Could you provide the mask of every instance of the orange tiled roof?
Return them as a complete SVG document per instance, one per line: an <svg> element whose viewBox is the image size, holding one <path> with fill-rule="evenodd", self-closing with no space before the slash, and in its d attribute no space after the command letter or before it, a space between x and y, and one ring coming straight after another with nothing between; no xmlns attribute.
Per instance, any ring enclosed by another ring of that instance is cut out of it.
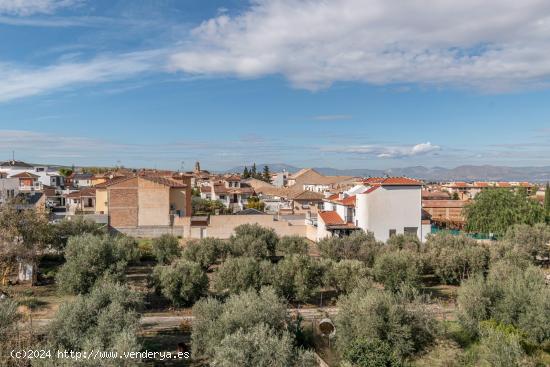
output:
<svg viewBox="0 0 550 367"><path fill-rule="evenodd" d="M322 211L318 213L320 217L326 225L340 225L345 224L344 220L339 216L337 212L333 211Z"/></svg>
<svg viewBox="0 0 550 367"><path fill-rule="evenodd" d="M347 206L355 206L356 200L356 196L354 195L345 198L339 201L344 205Z"/></svg>
<svg viewBox="0 0 550 367"><path fill-rule="evenodd" d="M40 176L27 172L21 172L21 173L14 175L11 176L11 178L37 178Z"/></svg>
<svg viewBox="0 0 550 367"><path fill-rule="evenodd" d="M474 185L472 186L479 188L489 187L490 186L489 183L485 182L474 182Z"/></svg>
<svg viewBox="0 0 550 367"><path fill-rule="evenodd" d="M381 186L377 185L375 186L373 186L368 189L362 193L367 194L368 194L374 191Z"/></svg>
<svg viewBox="0 0 550 367"><path fill-rule="evenodd" d="M397 186L405 185L418 186L422 185L422 182L418 180L406 177L387 177L383 178L379 177L371 177L364 180L363 181L364 184L373 185L373 184L384 185L399 185Z"/></svg>
<svg viewBox="0 0 550 367"><path fill-rule="evenodd" d="M511 187L511 184L508 182L498 182L496 185L499 187Z"/></svg>

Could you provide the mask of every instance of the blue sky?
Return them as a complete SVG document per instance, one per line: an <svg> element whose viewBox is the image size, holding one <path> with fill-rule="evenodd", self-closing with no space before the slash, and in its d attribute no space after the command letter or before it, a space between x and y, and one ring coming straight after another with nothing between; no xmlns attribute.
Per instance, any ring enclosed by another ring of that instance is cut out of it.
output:
<svg viewBox="0 0 550 367"><path fill-rule="evenodd" d="M196 0L172 1L0 0L0 159L8 159L14 150L18 159L59 164L144 166L191 169L197 159L204 167L216 170L253 162L341 168L386 168L418 165L453 167L464 164L527 165L550 165L550 10L548 2L536 0L515 1L488 0L481 5L474 1L435 0L427 13L425 0L389 3L381 0L308 1L281 0L231 1Z"/></svg>

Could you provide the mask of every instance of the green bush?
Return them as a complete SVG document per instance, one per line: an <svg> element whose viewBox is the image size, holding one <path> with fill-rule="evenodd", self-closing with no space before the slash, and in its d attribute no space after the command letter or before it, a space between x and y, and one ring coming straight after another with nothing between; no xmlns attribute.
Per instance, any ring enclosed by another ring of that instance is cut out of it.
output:
<svg viewBox="0 0 550 367"><path fill-rule="evenodd" d="M176 306L187 306L191 305L208 292L208 278L206 274L202 269L199 264L184 259L180 259L169 265L157 265L154 269L153 276L157 289Z"/></svg>
<svg viewBox="0 0 550 367"><path fill-rule="evenodd" d="M347 348L343 354L343 359L351 364L355 367L401 367L402 363L395 356L392 351L391 346L386 342L379 339L357 339Z"/></svg>
<svg viewBox="0 0 550 367"><path fill-rule="evenodd" d="M370 267L373 265L375 257L382 248L383 244L375 240L374 234L370 232L366 233L362 231L355 231L350 236L344 237L329 237L322 240L318 243L319 250L322 257L338 261L345 259L363 261L366 265Z"/></svg>
<svg viewBox="0 0 550 367"><path fill-rule="evenodd" d="M213 238L205 238L197 241L190 241L185 248L183 252L183 258L200 264L202 268L206 270L218 260L223 255L225 244L222 240Z"/></svg>
<svg viewBox="0 0 550 367"><path fill-rule="evenodd" d="M369 270L364 263L358 260L342 260L338 262L331 262L325 274L325 278L324 282L327 286L332 287L339 293L348 293L354 289L365 280L370 280Z"/></svg>
<svg viewBox="0 0 550 367"><path fill-rule="evenodd" d="M237 257L235 258L228 258L217 270L214 275L213 281L214 289L218 292L223 292L227 291L231 294L239 293L250 288L258 290L263 286L268 284L271 280L273 271L273 267L271 263L267 261L259 261L253 258L247 257Z"/></svg>
<svg viewBox="0 0 550 367"><path fill-rule="evenodd" d="M550 225L542 223L538 223L532 226L525 224L519 224L509 227L504 237L504 241L510 244L515 248L517 252L522 253L530 257L531 261L536 264L537 258L541 258L541 259L550 257L550 248L547 243L550 243Z"/></svg>
<svg viewBox="0 0 550 367"><path fill-rule="evenodd" d="M376 340L389 345L394 354L399 360L417 353L423 350L434 341L437 332L435 320L427 310L426 305L417 297L406 297L399 293L393 293L385 290L357 288L349 294L341 297L337 304L339 311L335 319L337 349L343 354L362 340Z"/></svg>
<svg viewBox="0 0 550 367"><path fill-rule="evenodd" d="M421 266L418 259L418 255L410 251L404 250L397 250L399 251L384 252L377 257L374 264L373 271L374 276L377 281L382 283L386 289L395 292L404 286L417 287L419 283L420 271Z"/></svg>
<svg viewBox="0 0 550 367"><path fill-rule="evenodd" d="M153 239L152 244L152 248L153 254L159 264L168 264L180 256L181 251L178 238L175 236L168 234L163 234L162 236Z"/></svg>
<svg viewBox="0 0 550 367"><path fill-rule="evenodd" d="M284 236L280 238L280 239L277 245L277 250L281 253L287 255L299 254L300 255L307 255L309 246L308 245L308 241L304 237L298 236Z"/></svg>
<svg viewBox="0 0 550 367"><path fill-rule="evenodd" d="M473 275L483 273L487 270L489 261L489 250L483 245L479 244L473 239L463 236L456 236L449 233L442 232L435 235L429 235L426 243L428 263L437 277L445 284L458 284L465 279Z"/></svg>
<svg viewBox="0 0 550 367"><path fill-rule="evenodd" d="M87 293L98 279L106 275L116 280L123 279L126 267L129 262L135 260L137 252L137 244L131 239L120 236L112 237L107 235L101 236L96 236L89 234L70 237L65 250L65 254L66 262L60 269L56 275L56 280L58 284L58 288L61 292L73 294L80 294Z"/></svg>
<svg viewBox="0 0 550 367"><path fill-rule="evenodd" d="M257 258L259 259L274 256L279 239L274 230L269 228L265 228L257 224L243 224L235 228L234 233L230 239L228 248L230 253L234 256L245 256Z"/></svg>
<svg viewBox="0 0 550 367"><path fill-rule="evenodd" d="M273 285L280 295L284 296L287 300L295 300L301 302L306 302L314 296L319 290L322 287L326 269L324 263L303 255L294 255L286 257L275 266L272 282Z"/></svg>

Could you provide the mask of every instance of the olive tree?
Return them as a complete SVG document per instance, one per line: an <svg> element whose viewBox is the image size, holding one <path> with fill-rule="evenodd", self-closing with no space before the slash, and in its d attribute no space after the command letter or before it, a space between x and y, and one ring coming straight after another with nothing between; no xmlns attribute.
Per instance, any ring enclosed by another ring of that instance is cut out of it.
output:
<svg viewBox="0 0 550 367"><path fill-rule="evenodd" d="M260 261L250 257L231 257L220 265L214 275L213 280L214 289L219 292L227 291L231 294L237 293L252 288L258 290L263 286L269 284L273 276L273 265L269 262L264 260Z"/></svg>
<svg viewBox="0 0 550 367"><path fill-rule="evenodd" d="M168 264L178 257L180 256L181 249L180 248L179 241L177 237L169 234L163 234L162 236L153 239L152 244L152 252L156 259L159 264Z"/></svg>
<svg viewBox="0 0 550 367"><path fill-rule="evenodd" d="M285 297L289 300L295 300L301 302L306 302L317 293L322 286L326 270L325 263L304 255L294 255L286 257L278 263L275 267L273 275L272 283L279 294Z"/></svg>
<svg viewBox="0 0 550 367"><path fill-rule="evenodd" d="M406 357L413 355L423 350L434 340L436 333L436 325L435 320L427 310L426 306L418 297L406 297L400 294L378 289L357 288L349 294L341 297L338 301L339 312L335 320L335 324L337 332L336 343L338 350L344 355L356 346L358 342L365 339L370 340L376 340L389 345L395 357L401 360Z"/></svg>
<svg viewBox="0 0 550 367"><path fill-rule="evenodd" d="M399 359L395 356L389 343L385 341L375 338L368 339L366 338L360 338L353 341L352 344L347 347L343 354L342 359L346 362L355 367L400 367L403 365Z"/></svg>
<svg viewBox="0 0 550 367"><path fill-rule="evenodd" d="M501 260L492 266L486 279L480 276L468 280L459 288L458 297L458 318L463 327L473 335L479 335L479 326L481 321L493 319L505 325L512 325L526 335L532 342L539 343L547 342L550 338L550 289L545 282L544 273L536 267L530 266L525 269Z"/></svg>
<svg viewBox="0 0 550 367"><path fill-rule="evenodd" d="M205 357L212 358L223 339L239 330L247 332L257 325L262 324L279 333L285 330L286 320L286 305L276 294L272 288L263 288L258 292L251 289L236 295L231 295L225 303L213 298L206 298L198 301L193 308L194 321L192 335L192 352L195 358Z"/></svg>
<svg viewBox="0 0 550 367"><path fill-rule="evenodd" d="M550 242L550 225L542 223L538 223L532 226L525 224L519 224L512 226L508 229L504 238L504 242L508 243L514 246L519 252L522 252L531 257L531 261L536 262L537 258L542 259L550 257L550 246L548 245Z"/></svg>
<svg viewBox="0 0 550 367"><path fill-rule="evenodd" d="M207 293L208 289L208 278L206 274L202 269L199 264L184 259L180 259L167 266L158 265L154 268L153 277L158 291L159 291L176 306L186 306L191 305L201 297Z"/></svg>
<svg viewBox="0 0 550 367"><path fill-rule="evenodd" d="M358 260L342 260L338 262L330 262L327 270L325 274L324 284L333 288L340 293L348 293L360 284L364 279L370 279L369 269L365 265L364 263Z"/></svg>
<svg viewBox="0 0 550 367"><path fill-rule="evenodd" d="M141 297L122 284L106 281L96 284L89 294L77 296L73 301L63 304L47 328L46 335L46 348L52 350L90 351L90 350L113 351L120 353L141 350L136 334L139 326L139 310L142 304ZM54 352L53 359L49 361L42 361L44 365L53 366L69 366L74 362L69 359L57 358ZM115 361L109 360L80 361L84 366L98 366L117 365Z"/></svg>
<svg viewBox="0 0 550 367"><path fill-rule="evenodd" d="M120 236L115 237L106 235L100 236L96 236L88 234L78 236L70 237L65 250L65 254L66 262L60 269L56 276L58 287L62 292L73 294L80 294L87 293L98 279L106 275L119 280L123 278L127 264L137 256L137 244L131 239Z"/></svg>
<svg viewBox="0 0 550 367"><path fill-rule="evenodd" d="M321 256L327 258L337 261L344 259L353 259L363 261L369 267L373 265L375 257L382 248L383 244L375 240L374 234L371 232L356 231L349 236L345 237L329 237L322 240L318 243Z"/></svg>
<svg viewBox="0 0 550 367"><path fill-rule="evenodd" d="M417 254L406 250L399 250L395 251L385 251L376 258L373 269L373 274L376 280L384 285L385 289L395 292L404 286L418 287L419 283L421 266Z"/></svg>
<svg viewBox="0 0 550 367"><path fill-rule="evenodd" d="M246 256L258 258L266 258L274 255L279 238L278 237L273 229L263 227L257 224L244 224L236 227L233 234L230 239L228 248L230 253L234 256Z"/></svg>
<svg viewBox="0 0 550 367"><path fill-rule="evenodd" d="M482 273L487 270L489 258L489 251L486 246L479 244L473 239L463 236L456 236L445 232L434 235L429 235L426 243L428 263L433 270L434 274L443 282L447 284L458 284L463 280L475 274Z"/></svg>
<svg viewBox="0 0 550 367"><path fill-rule="evenodd" d="M70 219L65 219L55 224L51 224L53 241L52 244L60 249L64 249L70 237L86 234L86 233L94 235L102 235L107 234L106 227L99 224L91 220L78 215L77 217Z"/></svg>
<svg viewBox="0 0 550 367"><path fill-rule="evenodd" d="M308 248L309 248L307 239L303 237L299 236L282 236L278 242L277 246L277 250L281 253L287 255L297 254L304 255L308 255Z"/></svg>
<svg viewBox="0 0 550 367"><path fill-rule="evenodd" d="M218 260L218 259L224 255L225 244L222 240L214 238L206 238L198 240L190 241L186 246L183 252L183 258L200 264L202 268L206 270Z"/></svg>

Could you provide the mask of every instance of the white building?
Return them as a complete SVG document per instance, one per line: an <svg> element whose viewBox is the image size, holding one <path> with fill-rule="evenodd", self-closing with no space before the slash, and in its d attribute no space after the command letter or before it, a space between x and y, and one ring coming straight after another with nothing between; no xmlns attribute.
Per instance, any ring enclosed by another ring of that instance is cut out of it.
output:
<svg viewBox="0 0 550 367"><path fill-rule="evenodd" d="M24 173L29 173L37 176L37 180L41 186L51 186L57 188L64 187L64 178L57 169L52 168L45 166L35 166L21 161L11 160L0 163L0 173L5 173L7 177L12 177Z"/></svg>
<svg viewBox="0 0 550 367"><path fill-rule="evenodd" d="M343 193L334 195L325 199L323 211L319 213L317 224L317 240L334 235L340 236L348 234L352 231L359 229L372 232L377 240L385 241L391 236L397 234L414 234L423 241L431 230L430 222L422 220L421 192L422 182L413 179L402 177L388 177L386 178L371 178L364 180L362 184L358 185Z"/></svg>
<svg viewBox="0 0 550 367"><path fill-rule="evenodd" d="M243 210L248 201L248 198L254 195L254 191L252 187L241 181L240 176L235 175L231 176L225 177L222 180L212 181L207 185L202 185L200 188L200 194L201 198L211 200L218 200L226 207L232 209L234 212Z"/></svg>

